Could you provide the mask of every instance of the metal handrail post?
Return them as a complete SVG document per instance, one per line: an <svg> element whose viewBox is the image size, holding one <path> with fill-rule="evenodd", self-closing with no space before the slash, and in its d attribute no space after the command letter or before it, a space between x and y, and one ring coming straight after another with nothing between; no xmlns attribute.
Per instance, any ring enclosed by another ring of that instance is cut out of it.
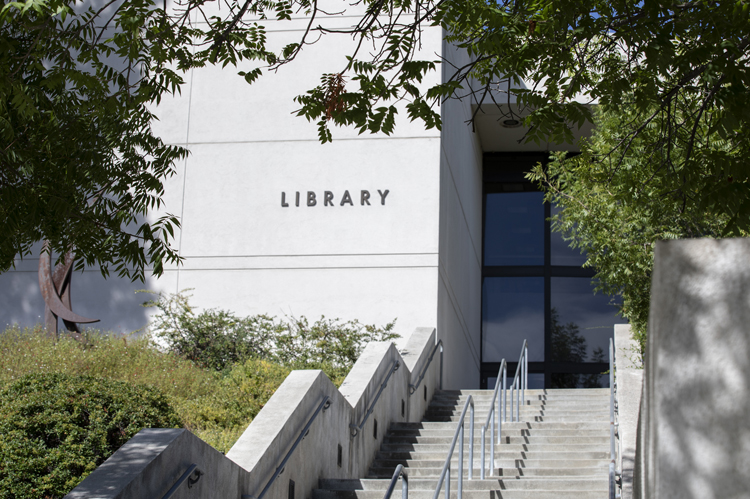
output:
<svg viewBox="0 0 750 499"><path fill-rule="evenodd" d="M524 390L528 389L528 345L527 345L524 352ZM525 402L525 397L524 400Z"/></svg>
<svg viewBox="0 0 750 499"><path fill-rule="evenodd" d="M609 371L610 393L610 452L609 475L609 499L616 499L615 472L615 462L616 458L615 453L615 432L614 409L614 367L613 362L614 352L613 341L610 337L609 346Z"/></svg>
<svg viewBox="0 0 750 499"><path fill-rule="evenodd" d="M480 479L485 480L485 447L486 427L483 426L481 430L481 437L482 441L481 446L481 464ZM491 427L491 433L493 431Z"/></svg>
<svg viewBox="0 0 750 499"><path fill-rule="evenodd" d="M462 420L460 427L459 440L459 447L458 470L457 498L462 499L463 466L464 437L464 424Z"/></svg>
<svg viewBox="0 0 750 499"><path fill-rule="evenodd" d="M491 431L490 452L490 474L492 475L494 471L494 451L495 447L494 430L494 425L495 415L493 412L493 419L491 427Z"/></svg>
<svg viewBox="0 0 750 499"><path fill-rule="evenodd" d="M511 422L515 421L514 420L515 414L514 406L515 396L515 383L516 383L515 379L514 379L511 385L511 392L510 403L511 407L510 411L511 415Z"/></svg>
<svg viewBox="0 0 750 499"><path fill-rule="evenodd" d="M503 406L503 422L507 422L507 363L503 372L503 396L502 394L503 402L502 400ZM501 438L498 431L498 439Z"/></svg>
<svg viewBox="0 0 750 499"><path fill-rule="evenodd" d="M470 429L469 452L469 460L470 466L468 472L468 477L470 480L473 479L473 460L474 438L474 417L475 409L473 403L470 407Z"/></svg>
<svg viewBox="0 0 750 499"><path fill-rule="evenodd" d="M439 342L440 352L440 362L439 383L439 389L442 390L443 388L443 354L444 350L442 340Z"/></svg>
<svg viewBox="0 0 750 499"><path fill-rule="evenodd" d="M502 429L501 422L502 417L501 408L501 398L497 396L500 388L503 388L502 404L505 404L505 381L507 369L506 359L502 359L498 372L492 398L489 405L489 410L485 423L482 427L482 446L481 450L482 454L481 463L481 478L484 479L486 471L486 431L488 426L490 429L491 448L490 470L494 469L495 420L497 419L498 445L500 442L500 437ZM470 452L473 460L473 451L470 446ZM495 402L497 402L497 408L495 408ZM473 469L469 473L473 473ZM503 412L505 411L503 405Z"/></svg>
<svg viewBox="0 0 750 499"><path fill-rule="evenodd" d="M402 499L408 499L408 476L404 469L403 465L399 464L395 470L388 488L384 497L384 499L390 499L391 496L399 477L403 478L402 479Z"/></svg>
<svg viewBox="0 0 750 499"><path fill-rule="evenodd" d="M528 347L523 349L523 367L521 372L521 376L523 379L521 383L521 400L523 403L523 405L526 405L526 374L527 376L526 369L527 365L526 364L527 357L526 353L528 352Z"/></svg>
<svg viewBox="0 0 750 499"><path fill-rule="evenodd" d="M459 419L459 424L453 438L434 494L432 499L438 499L442 486L445 484L446 476L448 481L446 485L446 499L450 499L450 471L451 459L456 446L460 438L459 459L458 498L462 499L463 461L463 452L464 426L467 410L471 409L470 433L469 464L469 478L473 479L473 445L474 435L473 431L474 427L473 421L474 415L474 402L473 397L469 395Z"/></svg>

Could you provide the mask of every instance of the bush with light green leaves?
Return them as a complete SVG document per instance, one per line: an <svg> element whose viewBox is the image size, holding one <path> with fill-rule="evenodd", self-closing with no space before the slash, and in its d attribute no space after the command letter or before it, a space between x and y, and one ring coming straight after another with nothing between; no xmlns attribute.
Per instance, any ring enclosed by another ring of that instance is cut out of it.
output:
<svg viewBox="0 0 750 499"><path fill-rule="evenodd" d="M58 373L40 373L27 375L5 386L0 393L0 498L13 499L62 498L99 465L143 428L156 427L160 428L181 427L181 422L165 396L152 387L87 376L77 376Z"/></svg>

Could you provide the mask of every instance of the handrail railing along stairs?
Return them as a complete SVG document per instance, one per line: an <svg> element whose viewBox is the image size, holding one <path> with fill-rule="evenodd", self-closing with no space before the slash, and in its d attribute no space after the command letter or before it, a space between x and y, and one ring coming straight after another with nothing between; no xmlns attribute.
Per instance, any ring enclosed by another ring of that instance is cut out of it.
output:
<svg viewBox="0 0 750 499"><path fill-rule="evenodd" d="M324 396L322 400L312 414L307 423L299 433L293 444L285 456L277 467L269 480L257 497L249 494L242 494L240 499L262 499L275 481L283 472L287 463L298 446L302 441L308 435L310 428L317 417L321 412L325 412L331 405L331 400L329 396Z"/></svg>
<svg viewBox="0 0 750 499"><path fill-rule="evenodd" d="M445 499L450 499L450 490L451 460L457 441L459 445L457 489L457 499L462 499L463 485L463 471L464 427L467 410L470 410L470 429L468 479L473 479L474 411L474 398L470 395L465 403L434 494L432 499L438 499L442 488L445 483ZM507 364L504 358L500 367L486 424L482 428L482 444L481 479L485 478L485 438L487 427L491 428L490 463L491 470L494 470L494 452L495 402L497 398L499 388L503 386L502 403L502 412L500 408L501 403L498 399L497 434L497 443L500 444L502 426L501 421L507 421ZM520 417L520 406L521 400L525 400L525 391L528 387L528 343L524 339L519 360L511 386L511 421L518 421ZM403 465L399 464L394 473L384 498L389 499L396 485L397 480L402 476L402 499L408 499L408 477ZM513 397L516 399L515 408L516 414L513 418Z"/></svg>
<svg viewBox="0 0 750 499"><path fill-rule="evenodd" d="M469 480L473 479L473 455L474 433L474 404L473 397L469 395L459 419L459 423L457 427L434 494L432 499L438 499L442 487L445 482L445 499L450 499L450 471L451 459L458 439L459 444L457 490L457 498L462 499L463 483L463 461L464 439L464 422L467 410L470 410L469 460L468 475Z"/></svg>
<svg viewBox="0 0 750 499"><path fill-rule="evenodd" d="M485 451L486 429L490 427L490 474L494 474L495 418L497 420L497 444L501 444L502 430L502 422L507 421L506 409L507 405L507 362L502 359L486 422L482 428L482 444L481 479L485 479ZM511 421L514 421L514 397L515 401L515 421L520 421L520 409L521 401L525 401L525 391L528 387L528 343L524 340L516 370L511 386ZM501 386L503 387L502 402L502 413L500 409L501 401L498 397L498 391ZM495 403L497 399L497 418L495 416Z"/></svg>

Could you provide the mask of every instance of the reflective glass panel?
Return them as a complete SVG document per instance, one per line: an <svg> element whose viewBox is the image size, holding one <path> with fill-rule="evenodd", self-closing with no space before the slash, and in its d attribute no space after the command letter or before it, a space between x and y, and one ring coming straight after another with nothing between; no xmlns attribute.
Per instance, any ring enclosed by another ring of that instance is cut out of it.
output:
<svg viewBox="0 0 750 499"><path fill-rule="evenodd" d="M624 319L616 315L617 307L610 303L610 297L602 294L594 294L594 285L589 278L551 278L551 340L552 350L550 354L552 361L569 362L608 362L609 339L613 337L614 324L627 323Z"/></svg>
<svg viewBox="0 0 750 499"><path fill-rule="evenodd" d="M544 389L544 373L528 373L528 389ZM487 377L487 389L494 390L497 382L497 377ZM510 388L512 384L514 373L510 373L510 374L506 376L506 388Z"/></svg>
<svg viewBox="0 0 750 499"><path fill-rule="evenodd" d="M483 345L482 362L499 362L504 358L509 362L517 362L524 339L528 340L530 361L544 361L544 279L540 277L505 277L503 278L485 278L483 285L483 332L482 339Z"/></svg>
<svg viewBox="0 0 750 499"><path fill-rule="evenodd" d="M514 192L512 193L495 193L487 194L486 201L484 245L484 265L493 266L544 265L544 213L543 194L539 192Z"/></svg>
<svg viewBox="0 0 750 499"><path fill-rule="evenodd" d="M609 374L587 374L565 373L551 373L551 388L609 388Z"/></svg>
<svg viewBox="0 0 750 499"><path fill-rule="evenodd" d="M581 267L586 260L586 253L581 253L578 249L571 248L559 232L551 231L551 265L556 266L574 266ZM559 208L553 204L551 206L551 216L553 217L559 212Z"/></svg>

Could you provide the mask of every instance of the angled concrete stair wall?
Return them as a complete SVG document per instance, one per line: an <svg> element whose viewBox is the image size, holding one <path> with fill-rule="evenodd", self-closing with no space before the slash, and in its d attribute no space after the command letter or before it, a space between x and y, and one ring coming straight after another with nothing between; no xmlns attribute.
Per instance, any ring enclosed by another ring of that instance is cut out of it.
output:
<svg viewBox="0 0 750 499"><path fill-rule="evenodd" d="M185 429L143 429L68 494L67 499L141 499L145 497L163 498L174 485L180 484L170 499L200 499L218 497L225 499L257 498L270 499L304 499L316 485L320 477L349 478L365 476L385 437L390 424L421 420L435 389L439 386L441 356L437 349L435 328L416 328L400 353L390 341L369 343L340 388L336 388L321 370L293 371L275 393L225 457Z"/></svg>
<svg viewBox="0 0 750 499"><path fill-rule="evenodd" d="M475 404L474 440L474 480L468 480L470 433L468 415L465 421L465 434L463 494L468 499L488 498L528 499L602 499L608 495L609 433L609 389L551 390L525 390L526 399L520 410L520 422L503 422L501 444L495 446L495 469L487 472L485 480L480 480L481 454L481 427L486 420L492 395L490 390L439 391L435 395L421 423L393 423L367 475L361 479L323 479L311 499L382 499L397 465L403 464L409 480L409 497L415 499L432 499L465 402L470 394ZM451 498L457 498L458 446L451 462ZM489 453L489 431L486 449Z"/></svg>

